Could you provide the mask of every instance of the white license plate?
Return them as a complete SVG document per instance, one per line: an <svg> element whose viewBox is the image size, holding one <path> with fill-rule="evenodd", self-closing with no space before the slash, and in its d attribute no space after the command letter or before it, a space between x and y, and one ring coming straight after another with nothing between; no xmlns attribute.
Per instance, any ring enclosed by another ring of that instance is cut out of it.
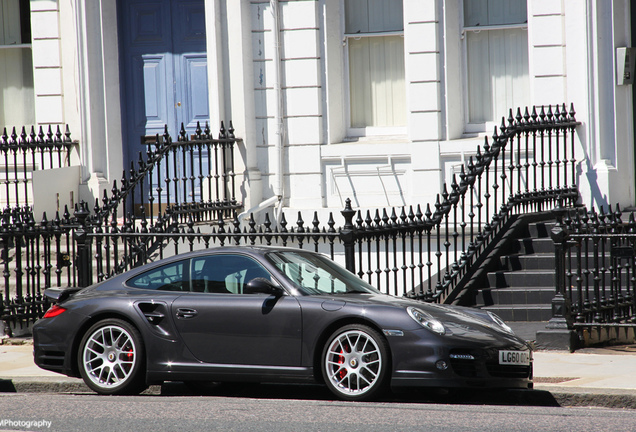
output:
<svg viewBox="0 0 636 432"><path fill-rule="evenodd" d="M522 365L526 366L530 364L530 351L505 351L501 350L503 351L499 351L499 365Z"/></svg>

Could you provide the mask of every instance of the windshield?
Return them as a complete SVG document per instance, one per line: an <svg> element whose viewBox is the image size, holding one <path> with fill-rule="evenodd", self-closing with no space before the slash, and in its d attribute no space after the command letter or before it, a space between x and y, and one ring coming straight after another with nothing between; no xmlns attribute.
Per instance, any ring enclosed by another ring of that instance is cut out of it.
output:
<svg viewBox="0 0 636 432"><path fill-rule="evenodd" d="M303 293L312 295L333 294L364 293L380 293L375 288L345 269L335 263L328 258L315 253L299 251L279 251L267 253L267 258Z"/></svg>

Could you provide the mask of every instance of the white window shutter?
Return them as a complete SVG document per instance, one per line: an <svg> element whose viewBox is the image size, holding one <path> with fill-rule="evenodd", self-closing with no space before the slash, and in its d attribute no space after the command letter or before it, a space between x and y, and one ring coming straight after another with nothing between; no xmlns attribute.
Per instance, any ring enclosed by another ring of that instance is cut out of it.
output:
<svg viewBox="0 0 636 432"><path fill-rule="evenodd" d="M350 104L350 127L355 128L406 126L406 108L404 54L404 41L402 36L394 34L403 32L403 6L401 0L345 0L345 33L347 35L348 51ZM394 33L386 36L382 35L385 31Z"/></svg>
<svg viewBox="0 0 636 432"><path fill-rule="evenodd" d="M35 123L35 111L33 73L32 55L30 47L16 47L12 45L21 45L20 9L18 0L1 0L0 5L0 44L8 47L0 49L0 126L4 127L30 125Z"/></svg>
<svg viewBox="0 0 636 432"><path fill-rule="evenodd" d="M501 116L507 115L509 109L529 105L529 85L528 40L526 26L526 0L464 0L464 26L473 28L465 32L466 43L468 102L469 123L484 123L490 121L498 122ZM502 29L487 27L516 24L518 27ZM474 27L485 27L482 31Z"/></svg>

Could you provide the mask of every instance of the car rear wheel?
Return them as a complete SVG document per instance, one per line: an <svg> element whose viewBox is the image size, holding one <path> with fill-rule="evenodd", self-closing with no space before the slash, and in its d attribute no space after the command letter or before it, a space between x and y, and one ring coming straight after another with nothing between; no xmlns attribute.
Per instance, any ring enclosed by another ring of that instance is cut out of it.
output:
<svg viewBox="0 0 636 432"><path fill-rule="evenodd" d="M341 399L350 400L367 400L379 394L385 387L390 362L388 345L383 337L375 330L365 325L354 324L342 327L332 334L324 348L322 358L322 371L325 382L330 390Z"/></svg>
<svg viewBox="0 0 636 432"><path fill-rule="evenodd" d="M142 391L146 386L144 380L144 352L142 339L137 329L125 321L118 319L107 319L96 323L85 334L80 344L78 355L78 362L81 376L88 387L100 394L136 394Z"/></svg>

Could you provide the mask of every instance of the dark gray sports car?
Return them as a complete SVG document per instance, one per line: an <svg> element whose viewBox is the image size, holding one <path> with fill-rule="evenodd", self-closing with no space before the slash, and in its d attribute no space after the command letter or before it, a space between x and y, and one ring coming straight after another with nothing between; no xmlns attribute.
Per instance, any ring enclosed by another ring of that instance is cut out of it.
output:
<svg viewBox="0 0 636 432"><path fill-rule="evenodd" d="M45 369L84 379L89 387L100 394L132 394L161 381L212 382L323 382L339 399L360 400L375 397L388 386L532 388L532 354L529 346L495 315L476 309L437 305L384 295L325 256L307 251L283 248L241 247L213 249L180 255L140 267L84 289L48 289L45 294L56 302L33 327L35 363Z"/></svg>

